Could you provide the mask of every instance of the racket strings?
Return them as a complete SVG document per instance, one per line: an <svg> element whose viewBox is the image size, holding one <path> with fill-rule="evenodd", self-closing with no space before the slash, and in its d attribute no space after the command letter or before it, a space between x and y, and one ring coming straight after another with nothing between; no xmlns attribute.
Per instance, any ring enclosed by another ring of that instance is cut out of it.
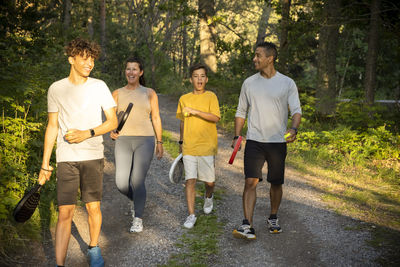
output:
<svg viewBox="0 0 400 267"><path fill-rule="evenodd" d="M181 159L177 164L174 170L173 175L173 179L175 183L179 183L182 180L184 172L184 167L183 162Z"/></svg>
<svg viewBox="0 0 400 267"><path fill-rule="evenodd" d="M40 193L36 192L30 196L21 207L19 211L14 216L16 221L19 222L24 222L30 218L34 212L35 211L40 199Z"/></svg>

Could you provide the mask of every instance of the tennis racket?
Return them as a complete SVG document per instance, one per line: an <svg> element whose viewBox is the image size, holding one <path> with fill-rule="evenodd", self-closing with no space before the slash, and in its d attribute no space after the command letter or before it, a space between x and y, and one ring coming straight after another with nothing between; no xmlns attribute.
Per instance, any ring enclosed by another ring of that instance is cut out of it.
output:
<svg viewBox="0 0 400 267"><path fill-rule="evenodd" d="M133 105L133 103L129 103L125 111L122 115L121 117L121 121L120 121L116 130L116 133L119 133L122 129L132 109Z"/></svg>
<svg viewBox="0 0 400 267"><path fill-rule="evenodd" d="M35 211L39 203L40 199L40 190L42 186L42 185L38 184L28 191L18 203L14 209L13 214L13 216L16 222L23 223L30 219L33 214Z"/></svg>
<svg viewBox="0 0 400 267"><path fill-rule="evenodd" d="M169 178L171 182L172 183L176 184L183 180L184 172L183 156L182 153L178 155L178 156L174 161L171 166L169 173Z"/></svg>
<svg viewBox="0 0 400 267"><path fill-rule="evenodd" d="M228 163L231 164L232 164L240 147L241 145L242 140L242 136L239 136L237 140L236 144L233 151Z"/></svg>

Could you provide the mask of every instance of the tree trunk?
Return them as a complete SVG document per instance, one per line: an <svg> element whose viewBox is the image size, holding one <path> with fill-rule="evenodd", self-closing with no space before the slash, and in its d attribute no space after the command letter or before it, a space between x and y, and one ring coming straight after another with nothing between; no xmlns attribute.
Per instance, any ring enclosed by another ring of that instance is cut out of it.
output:
<svg viewBox="0 0 400 267"><path fill-rule="evenodd" d="M186 23L183 27L182 32L182 59L183 77L187 78L188 69L187 52L187 28Z"/></svg>
<svg viewBox="0 0 400 267"><path fill-rule="evenodd" d="M216 47L214 38L215 34L215 29L214 22L212 22L212 18L215 14L214 7L214 0L199 0L199 9L200 31L200 55L201 61L205 63L211 71L215 73L217 70Z"/></svg>
<svg viewBox="0 0 400 267"><path fill-rule="evenodd" d="M105 61L107 57L106 44L106 5L105 0L101 0L100 3L100 19L101 39L101 48L102 52L101 55L101 59L100 59L103 64L102 65L102 71L103 73L106 72L106 66Z"/></svg>
<svg viewBox="0 0 400 267"><path fill-rule="evenodd" d="M291 0L281 0L282 13L282 17L280 25L280 39L279 60L278 65L279 71L285 74L289 73L288 72L288 68L287 64L288 60L288 32L290 17L290 12Z"/></svg>
<svg viewBox="0 0 400 267"><path fill-rule="evenodd" d="M256 44L263 42L266 36L266 29L268 25L269 18L272 10L272 6L271 5L270 0L265 0L264 3L264 4L261 17L260 18L258 29L257 39Z"/></svg>
<svg viewBox="0 0 400 267"><path fill-rule="evenodd" d="M381 22L380 19L380 0L372 0L371 6L370 31L369 29L368 48L366 58L365 77L364 82L365 94L365 98L366 102L372 105L374 102L376 82L376 67L378 47L379 30Z"/></svg>
<svg viewBox="0 0 400 267"><path fill-rule="evenodd" d="M340 10L340 0L326 0L323 8L324 20L321 28L319 40L318 52L317 56L318 60L317 67L317 90L316 94L317 98L317 105L316 103L317 112L323 115L329 115L334 113L336 105L337 90L336 89L336 66L337 46L339 35L339 23L338 19Z"/></svg>
<svg viewBox="0 0 400 267"><path fill-rule="evenodd" d="M71 11L72 5L71 0L64 0L64 5L63 20L63 24L64 32L66 33L68 30L70 26L71 20Z"/></svg>

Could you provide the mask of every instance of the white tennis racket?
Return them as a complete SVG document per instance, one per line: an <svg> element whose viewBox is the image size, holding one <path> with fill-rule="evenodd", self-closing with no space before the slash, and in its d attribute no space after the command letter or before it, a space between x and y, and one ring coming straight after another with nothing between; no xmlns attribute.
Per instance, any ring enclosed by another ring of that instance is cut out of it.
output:
<svg viewBox="0 0 400 267"><path fill-rule="evenodd" d="M169 173L169 178L171 182L172 183L177 184L183 180L184 174L184 170L183 157L182 153L178 155L178 156L174 161L171 166Z"/></svg>

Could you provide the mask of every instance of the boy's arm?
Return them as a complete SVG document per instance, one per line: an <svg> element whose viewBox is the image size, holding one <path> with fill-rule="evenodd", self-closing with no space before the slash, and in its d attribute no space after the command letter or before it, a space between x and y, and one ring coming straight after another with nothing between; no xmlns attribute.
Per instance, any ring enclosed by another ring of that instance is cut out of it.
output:
<svg viewBox="0 0 400 267"><path fill-rule="evenodd" d="M58 112L52 112L48 113L48 123L46 129L44 142L43 157L41 168L38 179L39 184L43 184L48 180L50 179L51 173L53 169L50 165L50 159L55 142L56 138L57 138L59 125L58 124Z"/></svg>
<svg viewBox="0 0 400 267"><path fill-rule="evenodd" d="M117 128L118 124L117 118L116 115L116 109L117 108L113 107L106 110L104 110L104 112L106 119L102 124L95 128L93 128L95 135L93 136L97 136L102 135L113 130ZM69 129L72 131L65 135L65 139L70 143L79 143L87 139L92 137L91 134L90 130L85 130Z"/></svg>
<svg viewBox="0 0 400 267"><path fill-rule="evenodd" d="M214 114L207 112L200 111L189 107L185 107L183 110L183 114L188 113L192 115L195 115L201 118L211 122L215 122L215 123L219 121L220 119L220 117L219 117Z"/></svg>

